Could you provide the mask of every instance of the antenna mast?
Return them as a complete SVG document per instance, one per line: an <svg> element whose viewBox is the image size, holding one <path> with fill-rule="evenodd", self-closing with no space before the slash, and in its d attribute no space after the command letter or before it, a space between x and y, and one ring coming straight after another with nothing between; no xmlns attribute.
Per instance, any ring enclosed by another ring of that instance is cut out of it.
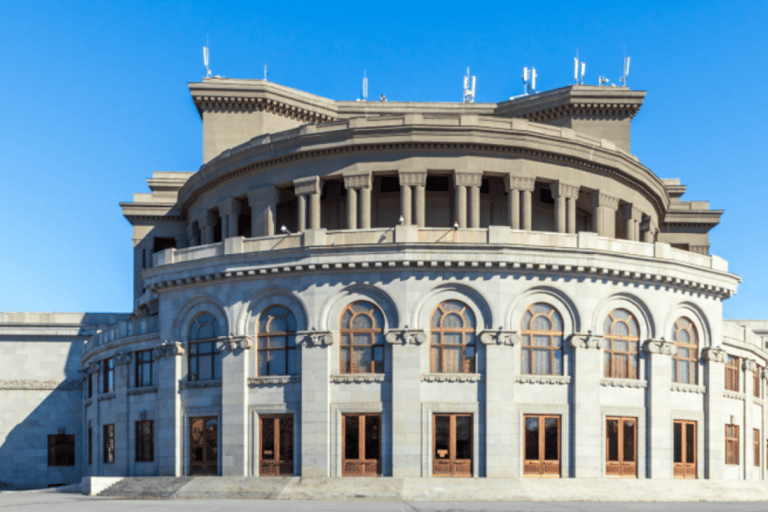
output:
<svg viewBox="0 0 768 512"><path fill-rule="evenodd" d="M578 48L574 60L574 78L577 85L583 85L583 83L585 72L585 62L579 61L578 54Z"/></svg>
<svg viewBox="0 0 768 512"><path fill-rule="evenodd" d="M206 44L203 49L203 55L204 65L206 69L206 78L210 78L211 76L211 71L209 67L209 45L208 38L206 38Z"/></svg>
<svg viewBox="0 0 768 512"><path fill-rule="evenodd" d="M364 76L362 82L362 101L368 101L368 86L367 71L364 71Z"/></svg>
<svg viewBox="0 0 768 512"><path fill-rule="evenodd" d="M470 68L467 68L467 73L463 81L463 103L474 103L475 92L476 84L476 76L470 76Z"/></svg>
<svg viewBox="0 0 768 512"><path fill-rule="evenodd" d="M623 59L623 71L622 76L620 80L620 84L625 87L627 86L626 81L627 77L629 73L630 63L630 57L628 56L624 56Z"/></svg>
<svg viewBox="0 0 768 512"><path fill-rule="evenodd" d="M532 67L529 75L529 71L527 67L524 67L522 78L524 86L524 94L527 95L531 94L535 94L536 90L536 84L537 74L536 69Z"/></svg>
<svg viewBox="0 0 768 512"><path fill-rule="evenodd" d="M264 81L267 81L268 77L267 70L267 65L265 62L264 67Z"/></svg>

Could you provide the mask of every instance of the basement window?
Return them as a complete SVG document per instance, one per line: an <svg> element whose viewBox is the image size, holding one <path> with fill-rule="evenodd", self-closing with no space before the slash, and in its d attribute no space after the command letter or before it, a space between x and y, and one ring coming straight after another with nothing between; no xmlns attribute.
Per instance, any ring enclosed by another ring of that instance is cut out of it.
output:
<svg viewBox="0 0 768 512"><path fill-rule="evenodd" d="M75 435L62 434L48 435L48 466L75 466Z"/></svg>

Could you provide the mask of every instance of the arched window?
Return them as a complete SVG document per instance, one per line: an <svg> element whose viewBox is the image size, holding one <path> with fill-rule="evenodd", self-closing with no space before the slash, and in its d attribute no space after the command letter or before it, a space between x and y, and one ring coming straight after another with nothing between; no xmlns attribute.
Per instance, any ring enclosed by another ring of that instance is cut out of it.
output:
<svg viewBox="0 0 768 512"><path fill-rule="evenodd" d="M206 312L197 315L191 324L189 332L188 377L190 381L219 379L221 375L221 365L220 354L216 345L216 341L221 335L220 329L217 319L211 314Z"/></svg>
<svg viewBox="0 0 768 512"><path fill-rule="evenodd" d="M440 373L473 373L475 369L475 318L469 307L459 301L446 301L437 306L432 314L431 323L431 372Z"/></svg>
<svg viewBox="0 0 768 512"><path fill-rule="evenodd" d="M265 310L260 317L257 336L258 340L258 375L262 376L275 375L288 375L297 373L296 319L293 313L284 306L274 305Z"/></svg>
<svg viewBox="0 0 768 512"><path fill-rule="evenodd" d="M521 329L522 341L522 374L544 374L561 375L563 371L562 354L563 323L560 315L554 307L545 303L537 303L528 307L523 317Z"/></svg>
<svg viewBox="0 0 768 512"><path fill-rule="evenodd" d="M340 323L341 344L340 361L340 373L384 373L383 316L378 307L368 302L360 301L348 305L342 313Z"/></svg>
<svg viewBox="0 0 768 512"><path fill-rule="evenodd" d="M626 378L635 379L639 378L638 366L639 340L639 328L637 320L631 313L623 309L616 309L609 314L605 321L604 328L604 336L608 343L604 355L604 376L612 378Z"/></svg>
<svg viewBox="0 0 768 512"><path fill-rule="evenodd" d="M674 382L688 384L697 384L698 338L695 326L689 319L682 317L675 322L673 335L677 349L677 353L673 358L673 378Z"/></svg>

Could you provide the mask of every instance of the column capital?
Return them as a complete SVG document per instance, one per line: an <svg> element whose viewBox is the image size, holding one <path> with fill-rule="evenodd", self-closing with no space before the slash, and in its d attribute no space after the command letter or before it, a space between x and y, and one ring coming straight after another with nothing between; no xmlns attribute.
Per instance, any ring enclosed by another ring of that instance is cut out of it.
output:
<svg viewBox="0 0 768 512"><path fill-rule="evenodd" d="M370 172L362 174L352 174L343 176L344 185L346 189L352 189L371 188L372 176Z"/></svg>
<svg viewBox="0 0 768 512"><path fill-rule="evenodd" d="M128 365L132 362L132 357L131 352L126 352L118 354L115 358L115 364L118 365Z"/></svg>
<svg viewBox="0 0 768 512"><path fill-rule="evenodd" d="M578 199L579 190L579 186L575 185L567 184L559 180L552 183L551 188L552 193L553 197L563 197L567 198Z"/></svg>
<svg viewBox="0 0 768 512"><path fill-rule="evenodd" d="M526 191L530 191L532 192L535 188L535 179L526 177L516 176L510 174L505 177L505 183L507 191L515 190Z"/></svg>
<svg viewBox="0 0 768 512"><path fill-rule="evenodd" d="M400 186L426 186L427 175L427 171L419 171L399 170L398 174Z"/></svg>
<svg viewBox="0 0 768 512"><path fill-rule="evenodd" d="M648 340L645 345L646 352L652 354L667 355L672 356L677 354L677 348L674 342L665 341L664 338L660 340Z"/></svg>
<svg viewBox="0 0 768 512"><path fill-rule="evenodd" d="M308 331L303 331L297 332L296 339L297 345L302 348L319 347L324 347L332 345L334 341L332 332L328 331L318 331L314 330Z"/></svg>
<svg viewBox="0 0 768 512"><path fill-rule="evenodd" d="M743 359L743 364L742 366L743 370L752 372L756 372L758 370L758 366L756 361L752 359Z"/></svg>
<svg viewBox="0 0 768 512"><path fill-rule="evenodd" d="M87 370L90 374L94 374L100 372L102 366L100 361L99 361L91 363L87 368Z"/></svg>
<svg viewBox="0 0 768 512"><path fill-rule="evenodd" d="M520 334L515 331L505 331L500 329L496 331L487 330L481 333L480 336L480 341L486 345L498 345L513 346L520 343Z"/></svg>
<svg viewBox="0 0 768 512"><path fill-rule="evenodd" d="M319 193L320 191L320 180L319 176L312 176L294 180L295 193L297 196L304 195Z"/></svg>
<svg viewBox="0 0 768 512"><path fill-rule="evenodd" d="M603 338L601 337L595 336L590 333L582 334L584 333L575 333L571 336L570 343L573 348L590 349L603 349Z"/></svg>
<svg viewBox="0 0 768 512"><path fill-rule="evenodd" d="M636 207L631 203L627 203L622 208L622 214L625 220L629 220L630 219L638 222L642 220L642 211Z"/></svg>
<svg viewBox="0 0 768 512"><path fill-rule="evenodd" d="M252 342L248 336L232 336L225 340L221 340L217 342L217 348L221 351L234 351L239 349L246 350L252 348Z"/></svg>
<svg viewBox="0 0 768 512"><path fill-rule="evenodd" d="M158 347L154 349L154 355L156 359L158 359L175 356L180 356L184 354L185 350L180 342L165 342Z"/></svg>
<svg viewBox="0 0 768 512"><path fill-rule="evenodd" d="M455 186L461 186L470 187L474 186L478 187L482 185L482 178L483 174L479 171L472 172L462 171L455 171L454 176Z"/></svg>
<svg viewBox="0 0 768 512"><path fill-rule="evenodd" d="M422 330L408 329L393 329L388 332L385 337L387 343L394 345L420 345L426 341L427 337L426 333Z"/></svg>
<svg viewBox="0 0 768 512"><path fill-rule="evenodd" d="M230 215L235 214L239 209L239 204L237 200L233 198L228 198L217 204L217 207L221 216Z"/></svg>
<svg viewBox="0 0 768 512"><path fill-rule="evenodd" d="M249 205L253 206L254 204L263 203L276 203L279 197L279 193L278 189L271 185L248 190L246 193L248 199Z"/></svg>
<svg viewBox="0 0 768 512"><path fill-rule="evenodd" d="M707 348L702 351L702 355L703 359L712 362L721 363L725 363L727 355L725 351L717 347L710 347L712 348Z"/></svg>
<svg viewBox="0 0 768 512"><path fill-rule="evenodd" d="M608 195L596 190L592 193L591 198L591 204L593 208L598 207L606 207L610 209L614 210L618 209L618 199Z"/></svg>

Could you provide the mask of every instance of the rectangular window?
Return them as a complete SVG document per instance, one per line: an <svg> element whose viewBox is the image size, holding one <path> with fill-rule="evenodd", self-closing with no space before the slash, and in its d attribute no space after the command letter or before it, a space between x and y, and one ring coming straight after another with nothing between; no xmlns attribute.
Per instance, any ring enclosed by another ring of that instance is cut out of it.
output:
<svg viewBox="0 0 768 512"><path fill-rule="evenodd" d="M136 352L135 365L135 386L138 387L152 386L153 382L153 350L144 350Z"/></svg>
<svg viewBox="0 0 768 512"><path fill-rule="evenodd" d="M754 466L759 468L760 464L760 434L759 429L754 429L753 432L754 456Z"/></svg>
<svg viewBox="0 0 768 512"><path fill-rule="evenodd" d="M93 374L88 369L87 382L87 395L88 399L92 398L93 394Z"/></svg>
<svg viewBox="0 0 768 512"><path fill-rule="evenodd" d="M56 435L48 435L48 466L75 466L75 435L58 434Z"/></svg>
<svg viewBox="0 0 768 512"><path fill-rule="evenodd" d="M88 465L92 465L93 443L93 435L92 428L88 426Z"/></svg>
<svg viewBox="0 0 768 512"><path fill-rule="evenodd" d="M739 358L734 356L728 356L725 368L725 389L730 391L739 392Z"/></svg>
<svg viewBox="0 0 768 512"><path fill-rule="evenodd" d="M103 426L103 459L104 463L114 463L115 457L115 437L114 424L108 424Z"/></svg>
<svg viewBox="0 0 768 512"><path fill-rule="evenodd" d="M760 370L758 366L753 373L753 393L756 398L760 398L761 394L761 389Z"/></svg>
<svg viewBox="0 0 768 512"><path fill-rule="evenodd" d="M137 462L148 461L154 461L154 449L154 437L153 420L136 421L136 448L135 459Z"/></svg>
<svg viewBox="0 0 768 512"><path fill-rule="evenodd" d="M220 354L216 347L215 341L202 342L190 343L189 348L189 381L206 380L220 379L221 367Z"/></svg>
<svg viewBox="0 0 768 512"><path fill-rule="evenodd" d="M114 392L115 365L115 361L114 358L109 358L103 361L103 378L104 376L103 389L104 393Z"/></svg>
<svg viewBox="0 0 768 512"><path fill-rule="evenodd" d="M739 465L739 425L727 424L725 427L726 458L725 463L729 465Z"/></svg>

